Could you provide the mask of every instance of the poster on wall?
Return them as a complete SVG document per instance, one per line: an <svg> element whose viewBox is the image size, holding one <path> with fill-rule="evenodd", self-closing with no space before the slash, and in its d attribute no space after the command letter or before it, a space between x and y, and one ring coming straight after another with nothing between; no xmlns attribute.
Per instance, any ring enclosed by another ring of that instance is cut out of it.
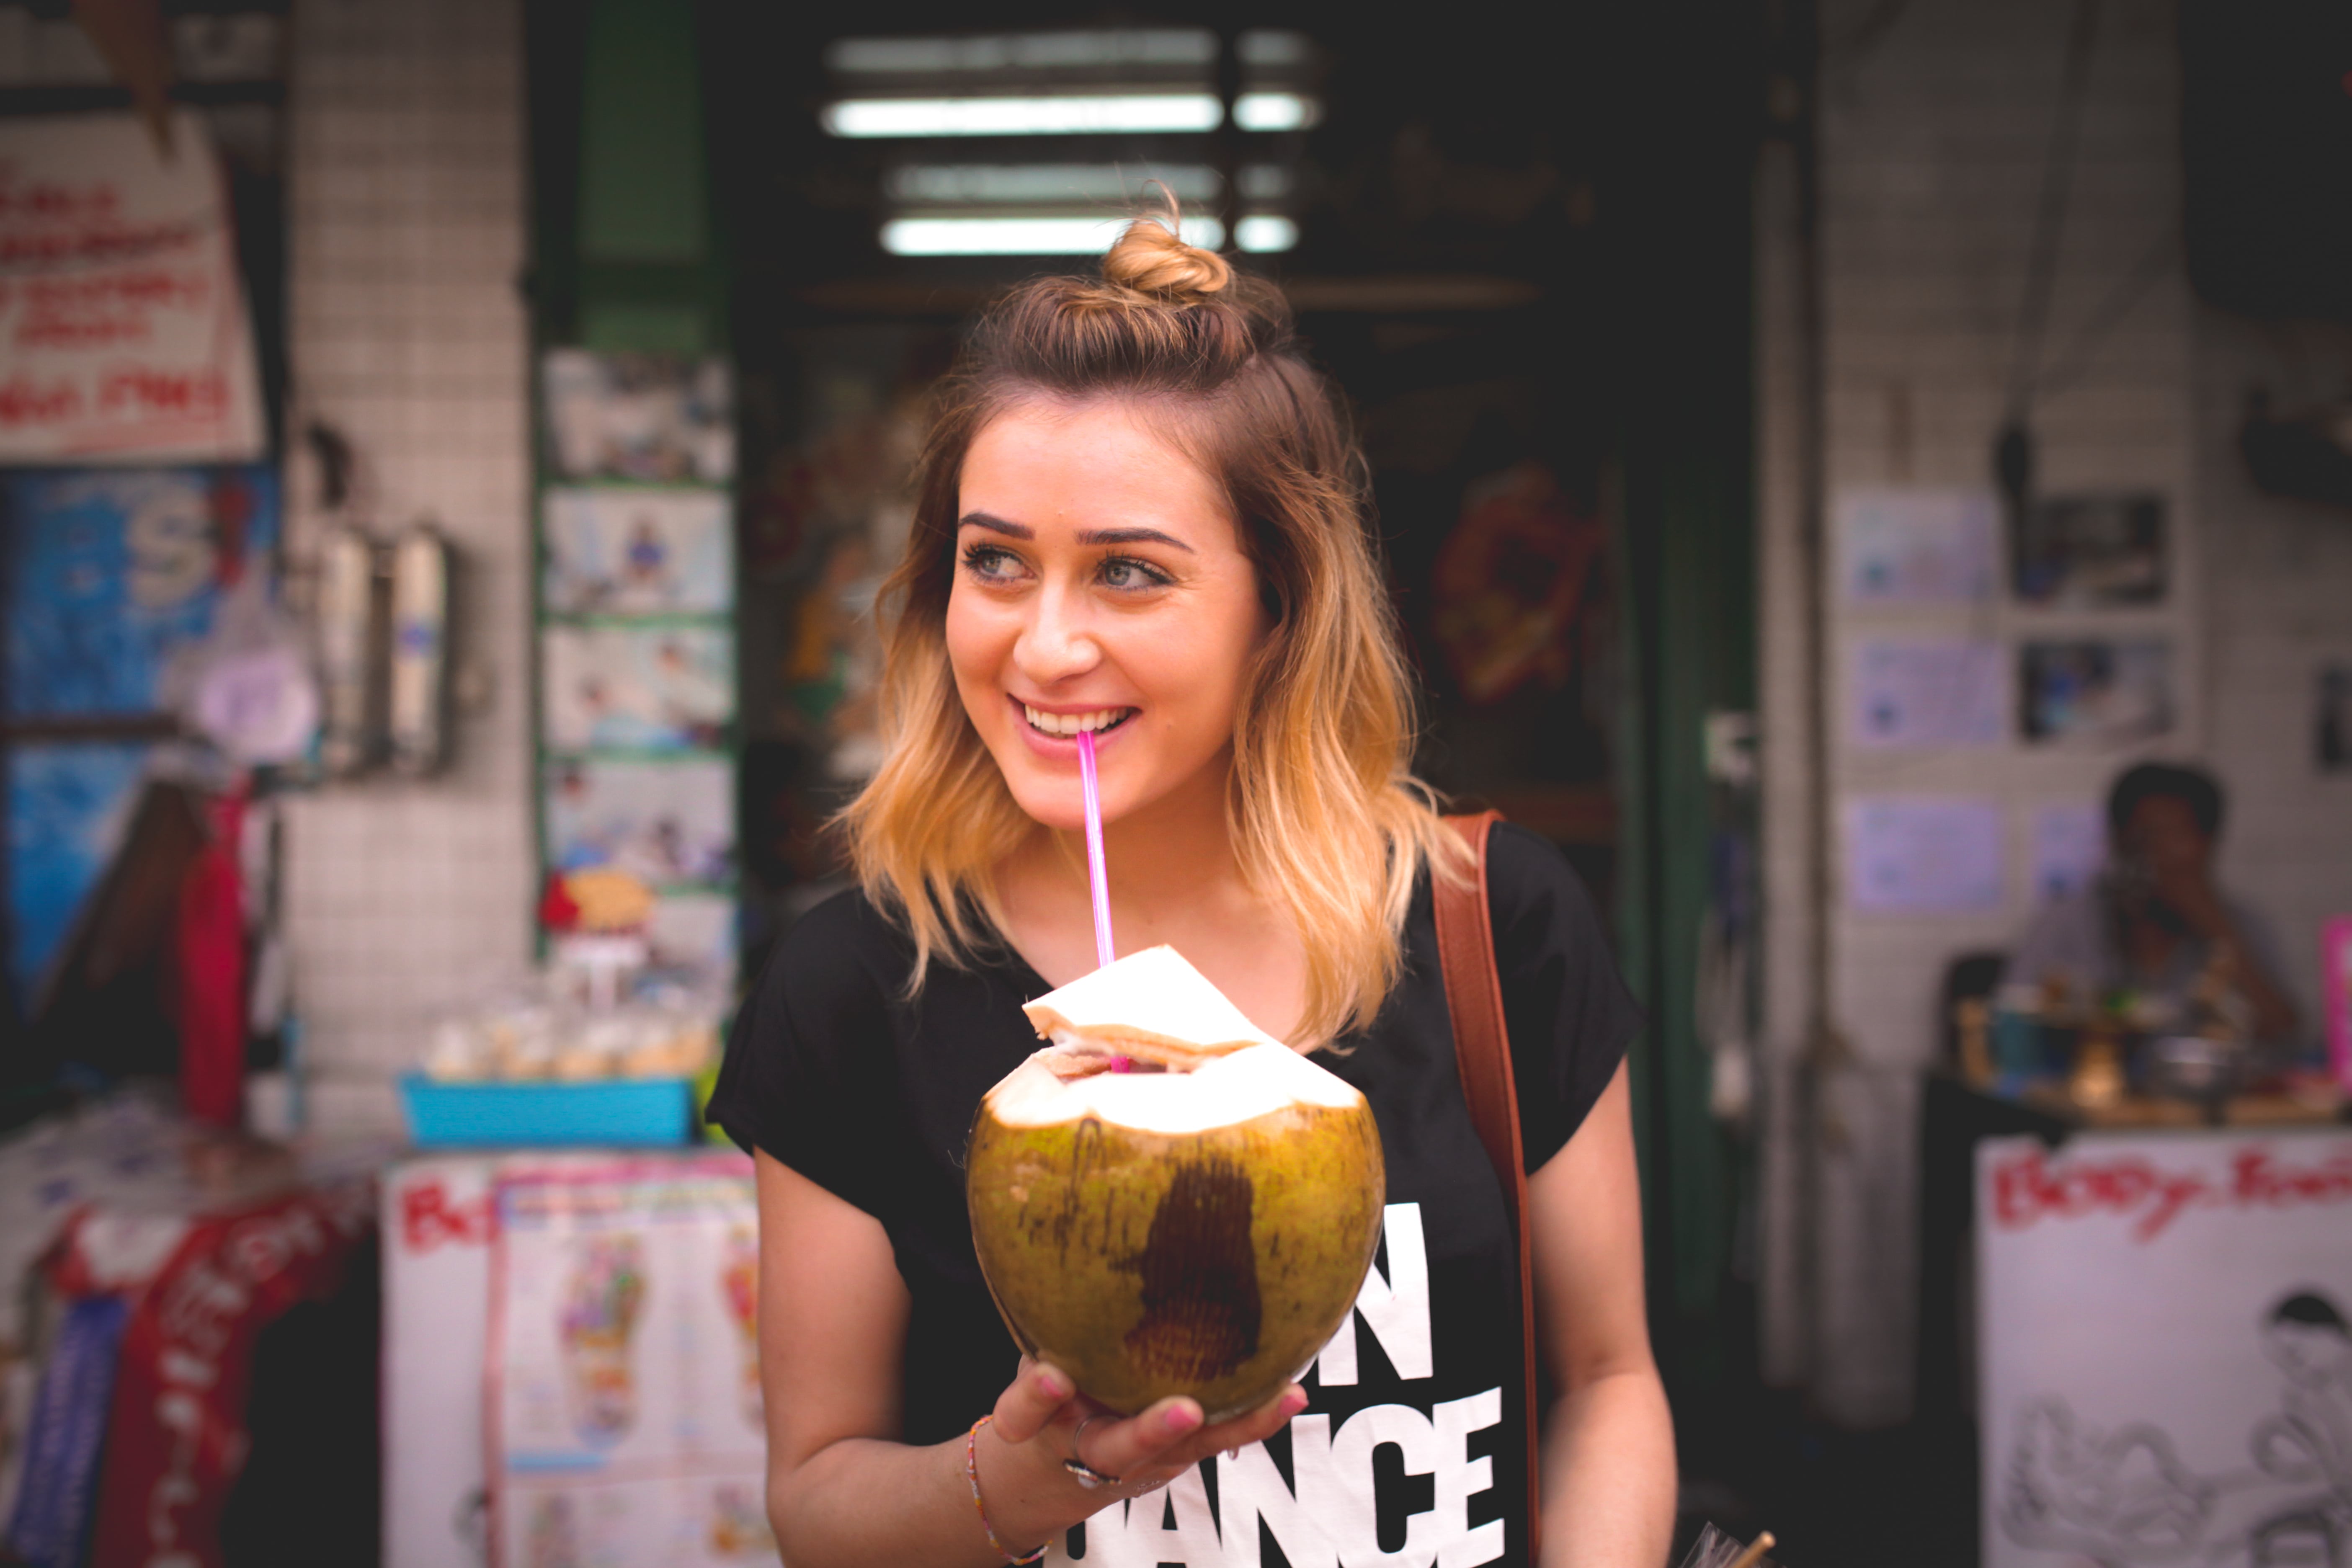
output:
<svg viewBox="0 0 2352 1568"><path fill-rule="evenodd" d="M162 153L133 113L0 119L0 464L243 462L261 457L267 439L255 356L225 188L205 120L184 109L173 116L171 152Z"/></svg>
<svg viewBox="0 0 2352 1568"><path fill-rule="evenodd" d="M532 1567L650 1562L722 1568L776 1560L764 1516L765 1442L756 1344L757 1215L750 1161L738 1154L715 1155L502 1178L495 1188L490 1337L490 1500L495 1563Z"/></svg>
<svg viewBox="0 0 2352 1568"><path fill-rule="evenodd" d="M2067 897L2086 888L2105 865L2108 832L2105 808L2095 802L2044 805L2034 811L2030 824L2032 890L2037 902L2046 902Z"/></svg>
<svg viewBox="0 0 2352 1568"><path fill-rule="evenodd" d="M2000 808L1991 801L1963 798L1876 796L1848 799L1843 809L1848 908L1865 913L1963 913L1996 911L2002 907L2005 884Z"/></svg>
<svg viewBox="0 0 2352 1568"><path fill-rule="evenodd" d="M714 628L665 626L555 627L542 633L543 713L546 744L554 751L711 749L722 744L734 708L731 635Z"/></svg>
<svg viewBox="0 0 2352 1568"><path fill-rule="evenodd" d="M276 470L258 467L28 471L5 478L5 601L7 711L14 718L148 714L165 707L167 678L174 658L208 636L233 593L273 596L279 508Z"/></svg>
<svg viewBox="0 0 2352 1568"><path fill-rule="evenodd" d="M1834 526L1842 597L1853 606L1977 603L1991 597L1997 582L1998 500L1990 491L1893 487L1841 489L1835 502Z"/></svg>
<svg viewBox="0 0 2352 1568"><path fill-rule="evenodd" d="M2020 602L2037 606L2072 608L2144 606L2162 602L2169 579L2167 507L2162 495L2134 492L2095 492L2037 497L2017 518L2011 549L2014 590Z"/></svg>
<svg viewBox="0 0 2352 1568"><path fill-rule="evenodd" d="M542 607L557 614L724 614L732 607L732 537L729 495L713 489L604 487L551 489L544 500Z"/></svg>
<svg viewBox="0 0 2352 1568"><path fill-rule="evenodd" d="M2171 645L2163 639L2080 639L2028 641L2019 649L2020 722L2024 739L2032 742L2107 746L2126 744L2168 734L2177 723L2178 706Z"/></svg>
<svg viewBox="0 0 2352 1568"><path fill-rule="evenodd" d="M561 479L720 484L731 482L735 466L732 379L726 361L648 353L608 353L575 348L552 349L543 360L543 392L551 466Z"/></svg>
<svg viewBox="0 0 2352 1568"><path fill-rule="evenodd" d="M116 857L144 784L150 746L143 742L16 742L8 747L4 761L6 817L6 904L9 974L16 997L30 1002L75 925L85 902Z"/></svg>
<svg viewBox="0 0 2352 1568"><path fill-rule="evenodd" d="M1849 732L1854 745L1867 749L1924 748L2000 744L2007 733L2005 658L2000 643L1983 639L1864 638L1855 644L1851 654Z"/></svg>
<svg viewBox="0 0 2352 1568"><path fill-rule="evenodd" d="M2352 1526L2352 1132L2335 1131L2260 1136L2220 1131L2153 1135L2090 1134L2054 1151L2035 1137L1988 1140L1978 1146L1977 1184L1982 1556L1986 1568L2127 1568L2187 1563L2221 1568L2340 1563Z"/></svg>
<svg viewBox="0 0 2352 1568"><path fill-rule="evenodd" d="M625 871L652 885L721 881L731 874L734 856L734 784L732 768L725 757L700 757L675 762L558 761L547 764L546 820L548 864L563 872L600 867Z"/></svg>

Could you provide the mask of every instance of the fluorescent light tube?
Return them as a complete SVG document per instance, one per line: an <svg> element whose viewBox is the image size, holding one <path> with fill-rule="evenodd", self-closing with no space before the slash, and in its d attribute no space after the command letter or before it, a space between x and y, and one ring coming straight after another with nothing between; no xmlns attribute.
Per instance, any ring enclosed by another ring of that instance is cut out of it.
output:
<svg viewBox="0 0 2352 1568"><path fill-rule="evenodd" d="M1126 226L1127 219L1089 217L942 217L904 216L888 220L880 232L884 250L901 256L1103 254ZM1187 243L1213 250L1223 242L1223 227L1216 218L1183 218L1180 231Z"/></svg>
<svg viewBox="0 0 2352 1568"><path fill-rule="evenodd" d="M1245 252L1263 253L1286 251L1295 247L1298 238L1297 224L1287 216L1270 215L1255 215L1243 216L1237 223L1235 237L1238 247Z"/></svg>
<svg viewBox="0 0 2352 1568"><path fill-rule="evenodd" d="M826 51L827 67L842 74L919 74L1017 69L1093 68L1123 65L1211 67L1217 58L1216 37L1204 28L1171 29L1122 29L956 37L875 37L837 39ZM1250 39L1272 34L1244 36L1244 58L1249 58Z"/></svg>
<svg viewBox="0 0 2352 1568"><path fill-rule="evenodd" d="M1309 129L1320 121L1321 109L1319 100L1291 92L1250 92L1242 94L1235 101L1234 124L1243 131L1266 132Z"/></svg>
<svg viewBox="0 0 2352 1568"><path fill-rule="evenodd" d="M836 137L865 138L1034 135L1114 132L1196 132L1214 130L1223 120L1223 105L1214 95L1204 93L1115 94L1111 95L845 100L828 106L822 115L826 130ZM1264 98L1292 98L1296 95L1250 95Z"/></svg>
<svg viewBox="0 0 2352 1568"><path fill-rule="evenodd" d="M1202 165L1164 165L1140 163L908 164L892 170L887 179L887 193L899 203L938 205L971 203L1021 203L1034 205L1139 199L1156 181L1183 202L1211 200L1220 192L1222 182L1215 169Z"/></svg>

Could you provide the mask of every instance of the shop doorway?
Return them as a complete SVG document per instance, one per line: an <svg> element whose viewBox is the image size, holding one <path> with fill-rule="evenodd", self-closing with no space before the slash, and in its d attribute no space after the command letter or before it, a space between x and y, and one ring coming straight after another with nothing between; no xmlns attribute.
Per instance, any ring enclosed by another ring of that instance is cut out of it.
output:
<svg viewBox="0 0 2352 1568"><path fill-rule="evenodd" d="M1711 1382L1739 1372L1747 1343L1738 1241L1749 1184L1740 1132L1709 1111L1723 1016L1745 1017L1745 991L1721 983L1753 934L1749 800L1735 761L1709 771L1707 736L1736 745L1751 697L1748 188L1765 103L1759 9L1724 0L1514 11L1478 4L1371 26L1361 11L1296 3L1173 14L1004 0L981 10L882 3L856 10L703 6L693 16L697 157L708 174L709 247L696 262L537 273L543 321L573 321L572 290L603 290L610 320L630 316L632 289L688 302L733 363L739 392L740 836L747 960L842 879L822 826L874 759L872 590L903 537L924 396L973 310L1021 277L1087 266L1151 179L1177 196L1196 233L1281 282L1310 353L1339 386L1366 444L1391 585L1425 691L1422 772L1464 804L1494 804L1561 846L1604 907L1652 1024L1634 1062L1660 1342L1671 1376ZM561 153L584 26L565 7L533 10L534 118ZM646 149L583 153L573 178L542 180L541 233L571 233L580 215L562 204ZM681 13L640 0L601 0L635 26Z"/></svg>

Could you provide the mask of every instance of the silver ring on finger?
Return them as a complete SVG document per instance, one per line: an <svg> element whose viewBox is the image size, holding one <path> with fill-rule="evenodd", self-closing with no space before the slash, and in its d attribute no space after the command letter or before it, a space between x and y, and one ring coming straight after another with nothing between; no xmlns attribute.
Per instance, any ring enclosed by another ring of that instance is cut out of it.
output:
<svg viewBox="0 0 2352 1568"><path fill-rule="evenodd" d="M1086 1489L1090 1490L1108 1486L1115 1487L1121 1484L1119 1478L1095 1469L1078 1457L1085 1430L1093 1421L1102 1418L1108 1413L1098 1411L1082 1419L1073 1432L1071 1457L1064 1460L1064 1468Z"/></svg>

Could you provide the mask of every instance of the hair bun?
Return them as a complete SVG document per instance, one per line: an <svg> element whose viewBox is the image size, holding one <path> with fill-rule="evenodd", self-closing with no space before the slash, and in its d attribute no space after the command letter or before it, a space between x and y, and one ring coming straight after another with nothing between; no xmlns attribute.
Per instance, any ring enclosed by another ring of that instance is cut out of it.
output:
<svg viewBox="0 0 2352 1568"><path fill-rule="evenodd" d="M1177 217L1172 206L1168 215L1139 217L1131 223L1104 258L1102 271L1105 282L1178 305L1196 303L1226 289L1234 276L1229 264L1216 253L1184 243L1177 232Z"/></svg>

